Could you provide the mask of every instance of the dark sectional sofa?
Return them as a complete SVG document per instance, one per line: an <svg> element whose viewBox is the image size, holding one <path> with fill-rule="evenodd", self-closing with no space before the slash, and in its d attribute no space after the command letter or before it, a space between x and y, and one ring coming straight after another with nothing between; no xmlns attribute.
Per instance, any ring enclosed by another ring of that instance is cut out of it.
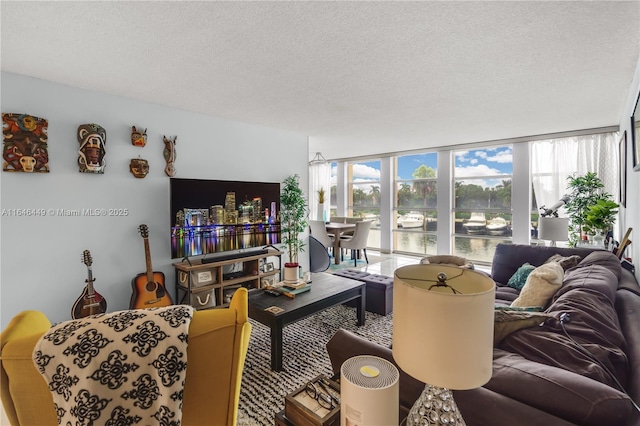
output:
<svg viewBox="0 0 640 426"><path fill-rule="evenodd" d="M633 274L620 266L618 258L607 251L596 251L584 248L564 248L499 244L494 256L491 275L496 283L496 305L509 305L518 295L518 291L505 284L525 261L535 266L541 265L555 253L564 256L579 255L582 261L576 266L566 270L562 284L543 311L554 316L540 325L521 329L510 334L494 346L493 378L481 388L453 392L456 402L468 426L537 425L640 426L640 414L627 395L617 388L621 385L637 404L640 400L640 288ZM341 364L353 355L372 354L393 361L391 349L375 344L344 330L339 330L326 345L334 373L339 374ZM400 404L409 409L425 385L401 371L400 386ZM567 313L571 316L564 333L560 322L560 316Z"/></svg>

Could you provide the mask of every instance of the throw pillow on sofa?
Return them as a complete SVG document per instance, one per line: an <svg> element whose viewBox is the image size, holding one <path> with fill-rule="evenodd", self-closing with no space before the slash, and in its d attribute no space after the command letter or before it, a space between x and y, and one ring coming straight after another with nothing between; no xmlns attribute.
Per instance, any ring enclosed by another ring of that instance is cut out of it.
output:
<svg viewBox="0 0 640 426"><path fill-rule="evenodd" d="M526 263L521 266L518 269L511 277L508 281L507 284L508 287L511 287L517 290L521 290L525 284L527 279L529 275L536 267L528 263Z"/></svg>
<svg viewBox="0 0 640 426"><path fill-rule="evenodd" d="M562 285L564 275L564 271L560 263L552 262L540 266L534 269L529 275L517 299L512 302L511 306L523 307L524 306L546 306L555 293Z"/></svg>

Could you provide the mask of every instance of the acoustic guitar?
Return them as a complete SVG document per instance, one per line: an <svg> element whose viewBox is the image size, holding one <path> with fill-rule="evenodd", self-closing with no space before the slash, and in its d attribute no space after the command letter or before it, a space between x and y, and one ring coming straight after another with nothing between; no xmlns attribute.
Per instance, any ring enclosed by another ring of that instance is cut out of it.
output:
<svg viewBox="0 0 640 426"><path fill-rule="evenodd" d="M138 274L132 281L133 292L131 298L130 305L130 309L139 309L169 306L173 304L172 300L164 285L165 281L165 275L161 272L153 271L151 260L148 236L148 229L147 225L143 224L139 226L139 232L143 239L144 243L146 267L146 272Z"/></svg>
<svg viewBox="0 0 640 426"><path fill-rule="evenodd" d="M88 274L87 283L80 296L75 302L72 308L71 313L72 319L78 319L92 315L105 313L107 308L107 301L95 290L93 285L94 279L92 275L92 258L89 250L84 250L83 253L82 262L86 265Z"/></svg>

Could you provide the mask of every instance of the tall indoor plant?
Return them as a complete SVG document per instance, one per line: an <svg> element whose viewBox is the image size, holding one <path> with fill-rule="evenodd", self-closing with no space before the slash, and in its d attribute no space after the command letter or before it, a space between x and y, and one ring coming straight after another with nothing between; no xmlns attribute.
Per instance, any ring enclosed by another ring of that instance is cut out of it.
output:
<svg viewBox="0 0 640 426"><path fill-rule="evenodd" d="M298 269L299 265L298 260L299 252L303 251L304 244L304 240L300 238L300 234L306 230L308 210L307 203L299 184L299 176L296 174L286 178L283 182L281 190L281 208L280 217L281 225L282 243L285 247L288 254L288 261L284 266L284 278L286 282L298 281Z"/></svg>
<svg viewBox="0 0 640 426"><path fill-rule="evenodd" d="M570 219L570 235L569 242L571 246L575 246L582 238L585 227L589 228L587 221L587 215L590 207L598 204L599 200L611 201L613 196L603 190L604 185L595 172L589 172L582 176L571 175L567 178L569 193L565 208Z"/></svg>

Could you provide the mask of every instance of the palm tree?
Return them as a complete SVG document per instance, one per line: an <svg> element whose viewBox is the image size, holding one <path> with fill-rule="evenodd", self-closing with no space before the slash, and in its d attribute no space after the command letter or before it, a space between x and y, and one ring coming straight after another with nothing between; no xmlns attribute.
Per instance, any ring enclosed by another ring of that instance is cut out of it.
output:
<svg viewBox="0 0 640 426"><path fill-rule="evenodd" d="M372 204L373 206L377 206L380 199L380 195L381 195L379 186L373 185L372 184L370 195L371 193Z"/></svg>
<svg viewBox="0 0 640 426"><path fill-rule="evenodd" d="M427 201L428 197L432 194L435 188L433 180L425 180L436 177L436 172L434 169L423 164L418 167L412 174L413 179L426 179L423 181L415 181L413 185L416 192L420 194L422 201L423 207L427 208Z"/></svg>

